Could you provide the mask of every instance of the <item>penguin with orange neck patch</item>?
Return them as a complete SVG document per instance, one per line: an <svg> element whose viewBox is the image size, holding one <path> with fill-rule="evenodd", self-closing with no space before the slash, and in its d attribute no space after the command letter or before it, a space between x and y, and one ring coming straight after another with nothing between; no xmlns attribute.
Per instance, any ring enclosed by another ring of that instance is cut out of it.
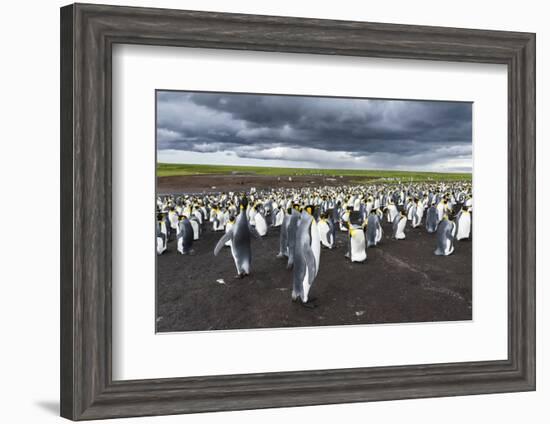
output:
<svg viewBox="0 0 550 424"><path fill-rule="evenodd" d="M367 259L365 234L362 228L355 228L352 224L348 223L348 251L346 255L350 260L352 262L360 263L365 261Z"/></svg>

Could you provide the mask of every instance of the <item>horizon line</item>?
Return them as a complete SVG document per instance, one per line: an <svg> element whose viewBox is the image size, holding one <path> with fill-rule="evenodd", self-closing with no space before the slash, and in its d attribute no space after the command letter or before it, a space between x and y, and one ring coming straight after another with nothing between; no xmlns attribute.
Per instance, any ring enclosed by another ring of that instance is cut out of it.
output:
<svg viewBox="0 0 550 424"><path fill-rule="evenodd" d="M416 173L439 174L467 174L472 175L472 171L429 171L409 170L387 169L369 169L347 168L312 168L304 167L282 166L249 165L239 165L217 164L203 164L181 163L161 162L157 162L157 165L175 165L198 166L209 166L232 167L230 166L245 168L260 168L283 169L290 169L321 170L344 171L367 171L390 172Z"/></svg>

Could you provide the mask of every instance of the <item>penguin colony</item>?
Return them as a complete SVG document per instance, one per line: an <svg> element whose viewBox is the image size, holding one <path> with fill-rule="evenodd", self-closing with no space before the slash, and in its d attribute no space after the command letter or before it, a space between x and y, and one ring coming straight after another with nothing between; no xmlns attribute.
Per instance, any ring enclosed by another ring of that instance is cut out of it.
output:
<svg viewBox="0 0 550 424"><path fill-rule="evenodd" d="M414 228L423 226L426 232L434 234L434 255L445 256L452 254L459 240L470 239L473 207L471 182L431 183L350 185L335 187L276 189L257 191L253 188L246 192L237 192L159 196L157 200L156 249L159 256L165 252L169 241L176 240L177 251L183 255L194 254L194 246L209 225L214 232L220 232L220 238L213 250L215 257L228 247L234 261L238 278L244 278L252 272L252 239L260 239L268 233L270 227L280 227L279 249L273 256L286 263L286 268L292 270L292 300L311 309L317 305L309 294L319 270L322 249L334 249L337 230L346 233L348 242L343 256L353 263L367 263L367 249L376 247L382 240L383 232L381 222L385 220L392 225L392 240L398 241L406 239L407 226Z"/></svg>

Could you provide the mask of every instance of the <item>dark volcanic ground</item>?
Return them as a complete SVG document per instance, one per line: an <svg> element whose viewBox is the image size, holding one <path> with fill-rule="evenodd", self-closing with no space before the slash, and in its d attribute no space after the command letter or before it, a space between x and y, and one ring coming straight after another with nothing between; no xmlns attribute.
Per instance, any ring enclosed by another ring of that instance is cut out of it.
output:
<svg viewBox="0 0 550 424"><path fill-rule="evenodd" d="M342 176L322 176L318 175L296 176L285 176L274 176L239 173L232 175L221 175L213 174L173 176L157 177L157 194L187 193L233 191L241 191L250 189L250 187L255 187L256 189L297 188L308 186L316 187L319 186L339 186L345 184L351 184L358 177ZM360 177L362 181L370 179L366 177Z"/></svg>
<svg viewBox="0 0 550 424"><path fill-rule="evenodd" d="M276 258L279 242L279 229L269 228L268 235L259 240L252 239L252 275L243 279L234 279L236 271L229 247L224 248L216 258L212 253L221 233L213 233L209 222L208 229L194 245L195 255L183 256L177 253L175 241L170 242L167 251L158 257L157 306L157 332L182 331L357 324L468 320L472 319L472 245L470 240L456 242L454 253L448 257L434 256L436 234L428 234L423 226L413 230L407 223L406 240L391 240L391 224L384 223L384 236L380 246L367 249L368 260L363 263L352 263L344 257L346 233L338 231L336 249L322 249L319 272L310 294L317 299L318 308L307 309L291 301L292 270L286 270L286 261ZM225 284L217 283L217 279L223 279Z"/></svg>

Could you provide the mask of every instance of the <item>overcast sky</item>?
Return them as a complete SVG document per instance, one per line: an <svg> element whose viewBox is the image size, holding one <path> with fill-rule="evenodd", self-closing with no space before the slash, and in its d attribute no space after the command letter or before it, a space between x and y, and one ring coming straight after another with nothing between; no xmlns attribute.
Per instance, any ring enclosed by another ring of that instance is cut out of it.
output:
<svg viewBox="0 0 550 424"><path fill-rule="evenodd" d="M159 162L300 167L406 170L453 172L472 172L472 103L314 97L269 95L158 91L157 96L157 149Z"/></svg>

